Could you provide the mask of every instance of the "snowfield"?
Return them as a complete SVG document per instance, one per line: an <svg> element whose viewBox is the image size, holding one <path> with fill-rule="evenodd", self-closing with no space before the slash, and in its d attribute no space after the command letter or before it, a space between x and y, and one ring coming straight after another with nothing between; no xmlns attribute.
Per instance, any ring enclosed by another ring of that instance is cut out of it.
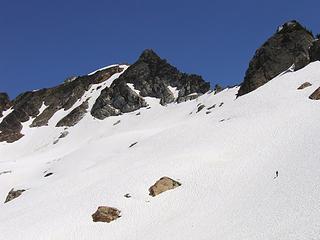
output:
<svg viewBox="0 0 320 240"><path fill-rule="evenodd" d="M75 126L66 129L54 127L58 121L89 97L90 109L103 87L96 91L99 85L104 86L109 81L93 86L73 108L67 111L62 110L56 113L47 127L29 128L32 119L24 125L23 132L26 136L14 144L0 143L0 172L11 171L0 175L0 239L7 240L101 240L149 239L156 240L209 240L214 239L227 240L252 239L313 240L320 239L320 157L319 153L320 139L320 101L309 100L309 95L320 86L320 62L315 62L300 70L281 75L249 94L236 98L238 87L227 89L217 94L207 93L194 100L179 104L159 105L159 99L145 98L150 107L103 120L94 119L89 113ZM110 223L94 223L91 216L102 205L119 208L122 217ZM183 184L179 187L154 197L148 195L148 188L165 175ZM3 203L11 188L27 190L19 197L7 203ZM300 90L296 89L307 80L313 86ZM63 131L69 131L68 135L53 145ZM204 104L205 108L197 113L199 104ZM52 176L44 177L47 172L53 172ZM275 171L279 171L279 177L275 178ZM124 198L128 192L132 197ZM133 142L138 143L129 149Z"/></svg>

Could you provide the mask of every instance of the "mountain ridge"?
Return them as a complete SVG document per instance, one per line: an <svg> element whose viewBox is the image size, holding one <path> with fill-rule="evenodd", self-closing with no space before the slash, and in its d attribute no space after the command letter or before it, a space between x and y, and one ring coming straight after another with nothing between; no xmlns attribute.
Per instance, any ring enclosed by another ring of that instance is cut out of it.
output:
<svg viewBox="0 0 320 240"><path fill-rule="evenodd" d="M88 110L92 116L102 120L107 117L119 115L123 113L134 111L142 107L147 107L143 97L152 97L159 98L162 105L175 101L180 102L195 98L200 94L203 94L210 89L210 84L205 82L200 76L182 73L162 59L154 52L149 49L144 51L136 62L127 68L123 77L119 76L110 86L99 86L104 88L92 108ZM23 137L21 133L23 123L34 117L34 119L30 127L39 127L46 126L51 117L61 109L68 110L89 90L90 86L107 81L115 74L124 71L123 65L111 65L113 66L98 70L88 75L73 78L73 81L67 81L55 87L21 94L11 102L13 111L3 118L0 123L0 142L5 141L11 143L16 141ZM87 111L87 108L83 106L76 109L63 119L57 126L63 126L62 122L68 125L73 125L80 121ZM179 95L176 100L173 94L168 87L170 84L178 88ZM127 85L130 83L140 91L139 95ZM41 103L45 104L45 109L40 114ZM0 109L6 110L5 105L0 103ZM188 96L195 93L196 95Z"/></svg>
<svg viewBox="0 0 320 240"><path fill-rule="evenodd" d="M84 105L78 107L57 125L61 127L63 122L68 126L77 124L89 112L93 117L101 120L111 116L115 116L134 111L143 107L147 107L144 97L152 97L160 99L160 104L164 106L174 102L179 103L197 98L210 90L210 83L205 81L200 75L182 73L176 68L168 63L165 59L161 59L152 49L145 49L134 64L130 65L113 65L95 71L87 75L74 77L55 87L22 93L11 101L6 93L0 94L0 142L6 141L12 143L23 137L22 131L22 123L34 118L30 127L40 127L45 126L55 113L61 109L68 110L74 106L90 87L93 84L97 84L106 81L115 74L122 73L108 86L104 86L98 97L92 107ZM294 71L303 68L311 62L320 60L320 41L314 38L312 33L296 21L292 20L285 23L279 27L275 34L268 39L256 52L250 63L244 79L238 92L239 97L248 93L260 87L278 75L290 69ZM10 112L2 117L3 112L11 108ZM216 85L215 92L219 92L222 88ZM43 102L46 108L40 113Z"/></svg>

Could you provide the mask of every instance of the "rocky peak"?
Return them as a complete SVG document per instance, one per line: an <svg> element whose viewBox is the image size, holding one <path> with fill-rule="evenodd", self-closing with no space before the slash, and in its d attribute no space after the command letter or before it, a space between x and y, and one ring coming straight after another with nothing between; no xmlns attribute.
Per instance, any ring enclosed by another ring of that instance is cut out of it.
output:
<svg viewBox="0 0 320 240"><path fill-rule="evenodd" d="M155 63L160 62L161 60L161 58L151 49L147 49L143 51L138 60L138 62Z"/></svg>
<svg viewBox="0 0 320 240"><path fill-rule="evenodd" d="M284 33L288 33L303 30L301 31L306 31L308 33L313 37L312 33L304 27L297 21L296 20L292 20L287 22L278 27L278 31L276 32L280 33L281 31L282 35Z"/></svg>
<svg viewBox="0 0 320 240"><path fill-rule="evenodd" d="M297 21L293 20L285 23L279 27L277 32L270 38L256 51L254 56L250 62L249 67L246 72L244 80L239 90L238 95L241 96L254 90L263 85L279 74L285 71L293 65L295 66L295 70L300 69L310 63L310 56L309 49L312 45L314 40L312 33L305 28Z"/></svg>
<svg viewBox="0 0 320 240"><path fill-rule="evenodd" d="M137 61L133 64L117 79L113 82L111 86L104 89L102 91L91 110L91 114L95 117L102 120L107 117L117 115L128 112L134 111L147 105L143 98L144 97L152 97L160 99L160 104L165 105L175 101L180 102L197 97L197 96L209 91L210 87L209 83L205 82L200 76L182 73L168 63L165 59L161 59L153 50L147 48L140 56ZM176 88L176 91L179 91L177 100L174 96L169 87ZM139 95L129 87L128 84L132 84L139 93ZM193 94L192 97L188 95Z"/></svg>
<svg viewBox="0 0 320 240"><path fill-rule="evenodd" d="M148 49L144 51L136 62L128 68L124 74L120 76L119 81L124 81L127 83L132 83L136 89L140 91L140 95L144 97L153 97L160 98L160 102L164 105L175 101L180 102L188 100L190 94L200 95L210 90L210 84L204 81L201 76L183 73L178 70L167 62L165 59L161 59L153 50ZM174 99L173 93L169 90L168 86L175 88L179 93L178 99Z"/></svg>

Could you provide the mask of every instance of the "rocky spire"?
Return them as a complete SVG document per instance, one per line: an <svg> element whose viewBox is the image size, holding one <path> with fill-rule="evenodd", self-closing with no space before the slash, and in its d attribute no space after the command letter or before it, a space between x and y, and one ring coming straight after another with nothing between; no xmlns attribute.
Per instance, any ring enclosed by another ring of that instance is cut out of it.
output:
<svg viewBox="0 0 320 240"><path fill-rule="evenodd" d="M278 28L277 32L262 45L256 52L253 58L250 62L249 67L246 72L244 80L239 90L238 95L241 96L254 90L263 85L279 74L285 71L294 64L296 71L310 63L310 56L309 49L312 45L314 39L312 33L305 28L299 23L294 20L285 23Z"/></svg>

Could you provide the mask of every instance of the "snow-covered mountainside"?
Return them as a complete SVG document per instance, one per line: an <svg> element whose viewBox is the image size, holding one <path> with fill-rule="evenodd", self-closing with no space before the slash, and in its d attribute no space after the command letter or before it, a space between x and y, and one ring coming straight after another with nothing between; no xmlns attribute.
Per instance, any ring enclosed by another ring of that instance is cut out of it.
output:
<svg viewBox="0 0 320 240"><path fill-rule="evenodd" d="M218 91L209 91L208 85L200 76L183 74L148 50L132 65L112 65L76 79L58 87L25 94L10 102L4 94L0 129L3 140L0 145L0 239L10 240L29 239L36 240L139 239L170 240L193 239L203 240L216 239L230 240L249 239L319 239L320 203L320 161L318 152L320 127L318 123L320 103L320 62L315 61L296 71L282 69L281 73L253 91L238 97L239 86ZM101 206L113 208L107 221L96 221Z"/></svg>

